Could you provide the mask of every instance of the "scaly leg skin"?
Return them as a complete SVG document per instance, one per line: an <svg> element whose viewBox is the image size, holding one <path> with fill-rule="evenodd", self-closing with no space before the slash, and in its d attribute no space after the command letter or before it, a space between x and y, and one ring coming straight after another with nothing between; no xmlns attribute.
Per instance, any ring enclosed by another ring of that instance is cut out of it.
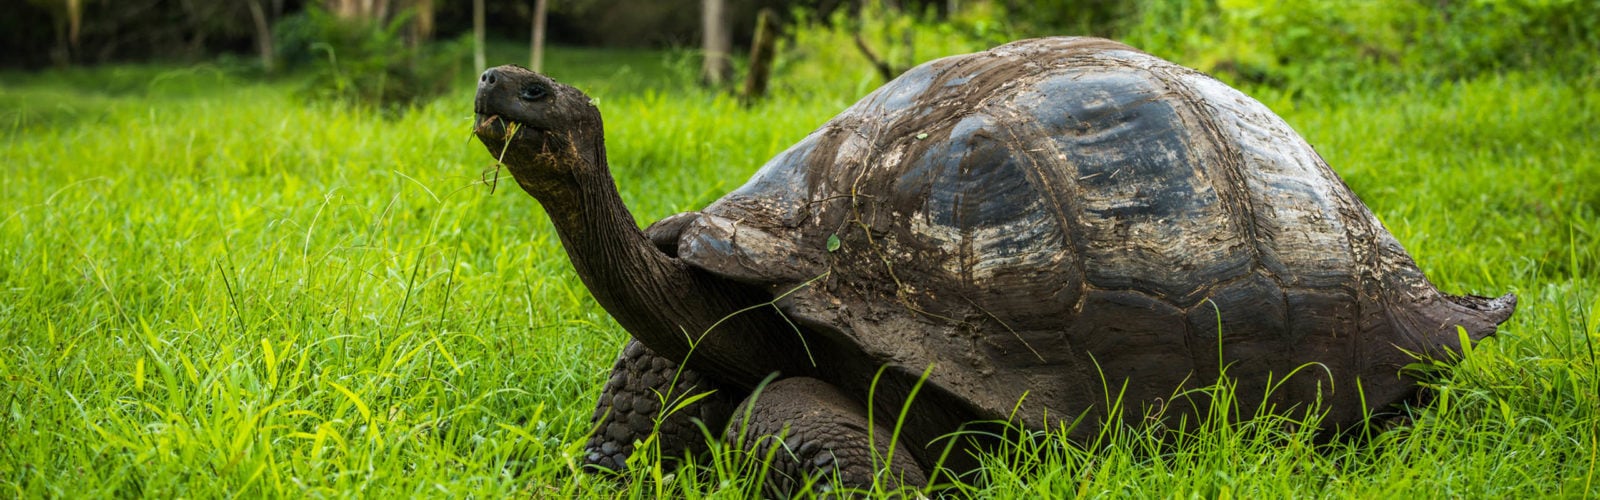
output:
<svg viewBox="0 0 1600 500"><path fill-rule="evenodd" d="M886 426L872 424L872 434L869 439L866 409L831 385L816 379L798 377L775 381L741 404L734 415L735 422L728 430L726 439L751 453L758 461L772 457L765 487L769 494L779 497L791 496L811 478L816 492L840 489L871 491L875 482L889 492L903 487L920 488L927 485L926 475L903 445L895 442L892 459L890 453L892 433ZM876 477L885 462L889 465L881 477Z"/></svg>
<svg viewBox="0 0 1600 500"><path fill-rule="evenodd" d="M621 352L603 389L592 419L595 429L586 446L585 469L597 468L618 471L626 469L626 460L634 451L635 441L643 442L655 431L662 458L680 458L704 453L709 450L705 432L715 433L723 429L732 413L737 396L730 395L714 382L692 370L680 370L676 362L658 355L636 340L630 340ZM664 400L669 411L684 399L712 391L716 392L664 416L660 415Z"/></svg>

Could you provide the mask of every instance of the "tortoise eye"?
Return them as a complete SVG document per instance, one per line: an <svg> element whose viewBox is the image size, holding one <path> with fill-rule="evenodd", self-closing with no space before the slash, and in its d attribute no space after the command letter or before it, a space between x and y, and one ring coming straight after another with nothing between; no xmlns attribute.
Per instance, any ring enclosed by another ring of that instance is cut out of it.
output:
<svg viewBox="0 0 1600 500"><path fill-rule="evenodd" d="M519 94L519 98L528 101L537 101L543 99L549 95L549 88L541 84L531 84L522 88Z"/></svg>

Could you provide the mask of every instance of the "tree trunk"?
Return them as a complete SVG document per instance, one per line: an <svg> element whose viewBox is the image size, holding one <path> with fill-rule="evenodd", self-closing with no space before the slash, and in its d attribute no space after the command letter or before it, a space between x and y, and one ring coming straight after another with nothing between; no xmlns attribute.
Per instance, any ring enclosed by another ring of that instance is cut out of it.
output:
<svg viewBox="0 0 1600 500"><path fill-rule="evenodd" d="M896 66L892 60L896 43L893 27L895 18L900 14L898 3L891 0L885 0L882 5L882 12L875 15L883 17L877 21L885 24L883 36L888 53L882 56L870 46L864 34L866 19L869 14L860 2L851 5L854 10L852 26L854 44L885 82L891 81L906 69L915 64L914 54L911 47L914 43L912 29L902 30L900 42L907 47L906 66Z"/></svg>
<svg viewBox="0 0 1600 500"><path fill-rule="evenodd" d="M411 23L409 41L412 47L416 47L431 39L435 26L435 0L413 0L412 6L415 10L415 16Z"/></svg>
<svg viewBox="0 0 1600 500"><path fill-rule="evenodd" d="M325 0L324 3L330 13L339 19L350 19L356 16L356 5L355 0Z"/></svg>
<svg viewBox="0 0 1600 500"><path fill-rule="evenodd" d="M389 17L389 12L390 0L367 0L367 4L368 8L367 13L368 17L379 22L385 22Z"/></svg>
<svg viewBox="0 0 1600 500"><path fill-rule="evenodd" d="M542 72L542 63L545 37L547 0L535 0L532 21L532 35L530 51L530 69L536 72Z"/></svg>
<svg viewBox="0 0 1600 500"><path fill-rule="evenodd" d="M885 61L869 46L860 30L858 28L853 38L858 49L879 74L882 79L887 82L898 76L898 72Z"/></svg>
<svg viewBox="0 0 1600 500"><path fill-rule="evenodd" d="M348 20L357 20L363 22L383 22L389 17L390 5L390 0L322 0L329 12L333 14L336 18Z"/></svg>
<svg viewBox="0 0 1600 500"><path fill-rule="evenodd" d="M67 0L68 40L71 54L77 54L79 47L79 42L82 20L82 0Z"/></svg>
<svg viewBox="0 0 1600 500"><path fill-rule="evenodd" d="M274 71L274 52L272 32L266 12L259 0L248 0L248 7L255 26L257 46L262 65L265 71L270 72Z"/></svg>
<svg viewBox="0 0 1600 500"><path fill-rule="evenodd" d="M725 20L725 0L703 0L702 5L702 42L703 55L702 80L704 84L715 87L720 86L727 80L731 65L729 55L731 44L731 36Z"/></svg>
<svg viewBox="0 0 1600 500"><path fill-rule="evenodd" d="M485 50L486 39L485 14L485 9L484 0L473 0L474 56L474 62L476 70L481 72L486 69L487 64Z"/></svg>
<svg viewBox="0 0 1600 500"><path fill-rule="evenodd" d="M907 69L913 66L915 61L914 50L914 29L908 27L900 29L898 42L895 38L895 27L902 16L907 16L906 11L898 0L883 0L883 21L886 27L884 34L884 41L886 49L885 61L893 71L893 76L897 76ZM902 64L897 65L889 59L895 55L897 42L905 50L901 53L902 59ZM886 81L893 79L889 77Z"/></svg>
<svg viewBox="0 0 1600 500"><path fill-rule="evenodd" d="M764 7L758 14L758 20L750 55L750 68L745 80L744 98L746 105L751 104L765 96L767 90L778 27L772 10Z"/></svg>

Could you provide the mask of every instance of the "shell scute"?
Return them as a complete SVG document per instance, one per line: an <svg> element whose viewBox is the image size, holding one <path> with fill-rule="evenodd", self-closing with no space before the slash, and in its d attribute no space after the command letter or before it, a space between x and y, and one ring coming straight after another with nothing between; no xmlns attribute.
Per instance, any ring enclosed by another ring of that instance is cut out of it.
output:
<svg viewBox="0 0 1600 500"><path fill-rule="evenodd" d="M1236 277L1250 270L1254 256L1232 210L1221 200L1226 191L1213 171L1223 157L1183 114L1190 112L1155 74L1140 69L1111 73L1093 68L1067 68L1017 93L1009 107L1018 111L1019 137L1034 138L1029 151L1047 151L1055 154L1037 155L1047 193L1055 196L1058 204L1069 209L1061 224L1074 228L1088 281L1101 288L1149 290L1184 308L1198 300L1207 283Z"/></svg>

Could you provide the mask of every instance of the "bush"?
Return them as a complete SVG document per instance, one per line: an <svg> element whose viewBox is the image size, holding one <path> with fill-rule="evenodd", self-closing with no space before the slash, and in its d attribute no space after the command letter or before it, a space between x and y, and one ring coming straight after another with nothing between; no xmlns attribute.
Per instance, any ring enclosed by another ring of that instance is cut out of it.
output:
<svg viewBox="0 0 1600 500"><path fill-rule="evenodd" d="M1390 2L1331 0L1138 0L1127 5L1097 0L1040 0L1036 2L962 2L959 10L944 13L886 9L878 2L865 3L857 16L840 8L824 19L802 9L794 11L795 27L778 60L778 80L805 82L799 87L853 89L856 96L883 82L855 46L856 32L898 71L939 56L981 50L1013 39L1066 34L1094 34L1119 39L1145 51L1208 72L1238 87L1267 86L1310 97L1349 90L1393 89L1428 85L1511 71L1541 71L1591 82L1600 76L1600 12L1581 0L1403 0Z"/></svg>
<svg viewBox="0 0 1600 500"><path fill-rule="evenodd" d="M279 56L286 67L309 70L311 78L302 94L313 98L334 100L394 109L421 102L446 92L461 73L461 65L470 47L466 39L430 44L409 44L402 33L410 14L403 14L387 22L339 19L315 7L277 23L275 35L279 44Z"/></svg>
<svg viewBox="0 0 1600 500"><path fill-rule="evenodd" d="M961 11L939 18L932 10L920 13L887 9L877 2L864 5L857 14L839 8L826 18L819 18L808 11L796 9L792 14L794 19L788 38L781 40L775 67L775 85L792 93L815 92L819 89L849 92L836 98L853 100L885 82L856 44L857 34L896 75L918 64L942 57L984 50L1014 40L1016 35L1001 21L1007 18L1002 7L988 3L975 3Z"/></svg>
<svg viewBox="0 0 1600 500"><path fill-rule="evenodd" d="M1427 84L1510 70L1538 69L1578 76L1593 69L1596 53L1582 48L1600 45L1600 11L1582 6L1578 0L1516 0L1360 2L1333 0L1143 0L1122 38L1139 48L1198 68L1238 84L1260 84L1301 89L1349 89L1374 85Z"/></svg>

